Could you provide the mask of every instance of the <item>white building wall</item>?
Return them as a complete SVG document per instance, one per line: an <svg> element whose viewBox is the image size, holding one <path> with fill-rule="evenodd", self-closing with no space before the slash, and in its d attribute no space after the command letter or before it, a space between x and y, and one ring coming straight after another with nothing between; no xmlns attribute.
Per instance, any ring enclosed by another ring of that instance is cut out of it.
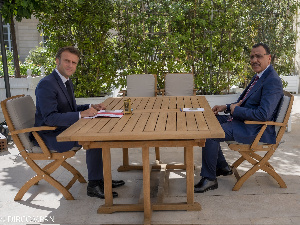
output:
<svg viewBox="0 0 300 225"><path fill-rule="evenodd" d="M36 19L33 15L31 19L24 19L20 22L15 22L16 37L17 41L18 51L21 63L22 61L23 63L25 59L28 55L30 50L36 47L40 46L40 44L43 40L41 35L38 31L37 29L38 19Z"/></svg>

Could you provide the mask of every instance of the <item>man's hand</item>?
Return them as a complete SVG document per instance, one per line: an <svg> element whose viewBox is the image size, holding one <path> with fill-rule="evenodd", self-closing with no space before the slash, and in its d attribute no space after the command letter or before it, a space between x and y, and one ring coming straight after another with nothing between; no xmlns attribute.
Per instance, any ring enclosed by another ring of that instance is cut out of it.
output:
<svg viewBox="0 0 300 225"><path fill-rule="evenodd" d="M96 115L98 111L97 109L96 111L96 109L92 107L88 109L80 112L80 114L81 118L86 117L92 117Z"/></svg>
<svg viewBox="0 0 300 225"><path fill-rule="evenodd" d="M242 104L242 100L241 99L238 103L232 104L230 106L231 113L232 115L236 106L240 106Z"/></svg>
<svg viewBox="0 0 300 225"><path fill-rule="evenodd" d="M227 107L225 106L227 105L217 105L213 107L212 110L216 116L217 115L218 115L219 112L221 112L225 111Z"/></svg>
<svg viewBox="0 0 300 225"><path fill-rule="evenodd" d="M99 104L93 104L90 106L98 111L101 110L105 110L106 108L106 106L101 103Z"/></svg>

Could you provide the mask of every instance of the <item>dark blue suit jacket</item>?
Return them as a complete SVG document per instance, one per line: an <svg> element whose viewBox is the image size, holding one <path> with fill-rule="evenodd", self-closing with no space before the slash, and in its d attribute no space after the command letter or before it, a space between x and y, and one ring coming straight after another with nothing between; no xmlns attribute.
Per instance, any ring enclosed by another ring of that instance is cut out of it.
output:
<svg viewBox="0 0 300 225"><path fill-rule="evenodd" d="M264 72L261 77L250 91L243 102L240 106L235 107L233 115L233 120L231 124L232 128L233 134L235 141L247 144L250 144L255 138L261 127L261 125L251 125L243 123L245 120L262 121L275 121L277 114L278 108L280 101L283 96L283 91L282 82L280 78L271 64ZM268 126L265 131L260 141L267 143L275 143L276 141L275 126ZM254 79L255 75L252 80L248 86L241 95L237 101L238 102L243 98L248 88Z"/></svg>
<svg viewBox="0 0 300 225"><path fill-rule="evenodd" d="M36 97L36 107L35 122L35 126L57 126L57 129L53 131L43 131L39 132L40 136L41 136L45 143L51 150L64 151L70 150L74 146L74 142L57 142L56 138L60 133L79 120L79 111L85 110L89 108L89 104L83 105L76 105L74 94L71 100L66 88L61 79L55 70L52 73L44 78L39 82L35 91ZM71 81L71 88L73 92L73 85Z"/></svg>

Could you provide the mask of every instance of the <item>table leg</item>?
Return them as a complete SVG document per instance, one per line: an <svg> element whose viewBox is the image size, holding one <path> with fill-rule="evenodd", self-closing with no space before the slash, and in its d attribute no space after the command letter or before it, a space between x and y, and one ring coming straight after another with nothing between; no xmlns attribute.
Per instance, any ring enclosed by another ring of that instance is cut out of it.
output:
<svg viewBox="0 0 300 225"><path fill-rule="evenodd" d="M160 162L160 151L159 147L155 147L156 160L159 162Z"/></svg>
<svg viewBox="0 0 300 225"><path fill-rule="evenodd" d="M112 206L113 204L112 188L112 184L111 165L111 156L110 149L109 147L105 147L103 148L102 149L103 159L103 163L104 181L104 187L105 201L105 205L108 206Z"/></svg>
<svg viewBox="0 0 300 225"><path fill-rule="evenodd" d="M193 146L188 146L190 147L185 147L186 163L186 178L187 200L187 204L194 204L194 171L193 152Z"/></svg>
<svg viewBox="0 0 300 225"><path fill-rule="evenodd" d="M143 170L143 183L144 201L144 224L151 224L151 215L152 211L150 195L150 171L149 152L149 147L142 147Z"/></svg>
<svg viewBox="0 0 300 225"><path fill-rule="evenodd" d="M129 164L129 157L128 148L123 148L123 166L128 166Z"/></svg>
<svg viewBox="0 0 300 225"><path fill-rule="evenodd" d="M186 164L186 152L187 150L185 146L184 148L184 164L186 167L187 162Z"/></svg>

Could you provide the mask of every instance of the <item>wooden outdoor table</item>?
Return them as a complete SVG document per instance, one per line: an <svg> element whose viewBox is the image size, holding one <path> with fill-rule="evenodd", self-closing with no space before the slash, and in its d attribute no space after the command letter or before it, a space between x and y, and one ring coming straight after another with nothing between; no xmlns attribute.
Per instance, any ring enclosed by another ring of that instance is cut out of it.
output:
<svg viewBox="0 0 300 225"><path fill-rule="evenodd" d="M130 98L131 102L132 114L126 114L121 118L103 118L81 119L66 130L57 137L57 141L78 141L85 149L98 148L102 148L103 157L105 204L99 207L98 213L112 213L118 211L144 211L144 224L150 224L152 210L187 210L192 211L201 210L201 206L198 202L194 202L194 180L193 147L196 146L204 147L206 138L223 138L225 135L221 127L204 96L159 97L138 97ZM150 202L150 175L151 169L149 159L149 147L184 147L185 151L187 202L179 203L166 203L160 202L156 204ZM112 189L111 164L110 148L142 148L143 170L143 204L113 204ZM124 109L123 108L125 98L107 98L104 103L108 110ZM204 108L203 112L198 111L188 112L181 112L179 108Z"/></svg>

